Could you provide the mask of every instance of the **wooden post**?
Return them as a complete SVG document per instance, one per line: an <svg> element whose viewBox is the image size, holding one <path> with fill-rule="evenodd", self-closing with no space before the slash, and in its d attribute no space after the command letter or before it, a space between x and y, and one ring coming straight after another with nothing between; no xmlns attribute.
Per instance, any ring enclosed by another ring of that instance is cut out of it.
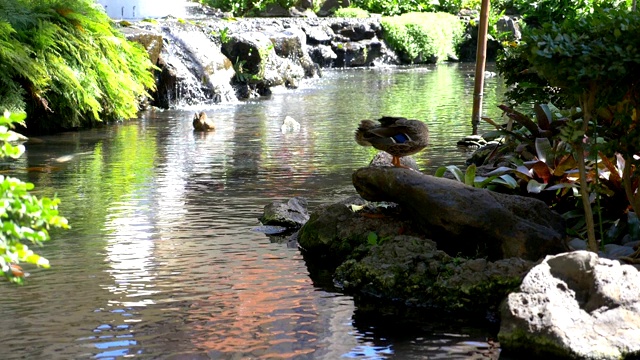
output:
<svg viewBox="0 0 640 360"><path fill-rule="evenodd" d="M480 14L478 29L476 63L473 104L472 123L472 127L473 135L477 135L482 109L484 77L486 62L486 50L488 27L488 21L490 5L490 0L482 0Z"/></svg>

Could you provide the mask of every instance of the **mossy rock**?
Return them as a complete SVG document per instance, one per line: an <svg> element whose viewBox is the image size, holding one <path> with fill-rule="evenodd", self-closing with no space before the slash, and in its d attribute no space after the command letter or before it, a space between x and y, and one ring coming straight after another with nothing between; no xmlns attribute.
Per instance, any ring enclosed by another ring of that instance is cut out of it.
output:
<svg viewBox="0 0 640 360"><path fill-rule="evenodd" d="M418 306L427 306L444 310L476 314L481 317L486 315L487 311L497 312L500 303L508 293L517 289L523 277L532 266L533 262L515 258L490 262L484 259L468 259L450 256L437 249L435 242L417 237L400 235L372 248L369 254L358 260L352 259L346 261L336 269L334 277L346 292L364 293L390 300L398 300Z"/></svg>

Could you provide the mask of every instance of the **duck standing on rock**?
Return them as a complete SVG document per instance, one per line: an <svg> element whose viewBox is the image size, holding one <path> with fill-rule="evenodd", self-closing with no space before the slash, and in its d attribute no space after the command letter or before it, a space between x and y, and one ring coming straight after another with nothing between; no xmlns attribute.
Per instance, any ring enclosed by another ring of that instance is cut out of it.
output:
<svg viewBox="0 0 640 360"><path fill-rule="evenodd" d="M199 113L194 114L193 125L195 131L213 131L215 130L215 126L212 120L209 119L204 111L202 111Z"/></svg>
<svg viewBox="0 0 640 360"><path fill-rule="evenodd" d="M427 126L424 122L417 120L412 120L401 117L390 117L386 116L379 119L377 123L371 120L362 120L358 128L355 133L355 139L358 144L364 146L372 146L377 149L389 153L392 157L392 164L397 167L401 167L408 168L400 164L400 158L406 156L412 155L424 149L428 144L429 131Z"/></svg>

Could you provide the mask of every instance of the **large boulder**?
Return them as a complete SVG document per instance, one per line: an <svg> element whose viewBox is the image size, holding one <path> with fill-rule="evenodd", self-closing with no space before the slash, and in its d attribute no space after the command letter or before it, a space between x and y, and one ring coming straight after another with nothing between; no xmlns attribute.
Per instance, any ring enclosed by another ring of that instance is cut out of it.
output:
<svg viewBox="0 0 640 360"><path fill-rule="evenodd" d="M230 83L235 74L232 63L221 51L219 47L213 46L210 39L197 26L176 21L167 26L160 27L164 40L164 45L158 63L161 70L158 75L157 90L153 95L156 106L166 108L179 105L208 104L230 101L235 99L234 91ZM151 29L158 28L157 24L140 24Z"/></svg>
<svg viewBox="0 0 640 360"><path fill-rule="evenodd" d="M241 76L241 82L255 85L259 88L266 89L276 86L283 85L293 88L297 87L300 80L305 77L305 70L300 64L293 61L289 58L283 58L278 56L275 51L274 44L266 33L253 31L255 32L236 33L229 36L228 40L222 44L222 52L228 57L234 61L236 68L238 72L242 71ZM289 38L297 39L297 35L293 34Z"/></svg>
<svg viewBox="0 0 640 360"><path fill-rule="evenodd" d="M544 202L534 199L521 196L503 194L483 189L467 186L457 181L429 176L413 170L389 167L369 167L357 170L353 175L353 182L356 189L363 198L370 201L388 201L398 203L410 215L416 226L437 242L440 249L452 254L461 254L466 256L485 255L491 260L514 257L535 261L546 255L559 253L565 251L564 236L565 229L563 220L560 215L549 209Z"/></svg>
<svg viewBox="0 0 640 360"><path fill-rule="evenodd" d="M163 47L163 35L156 31L151 31L135 27L124 27L119 30L125 35L127 40L136 42L142 45L147 52L152 63L155 65L157 64Z"/></svg>
<svg viewBox="0 0 640 360"><path fill-rule="evenodd" d="M621 265L618 261L600 258L594 252L576 251L547 257L543 262L532 269L523 280L519 292L511 293L501 307L502 321L498 338L505 352L519 354L536 354L539 358L550 355L586 359L620 359L640 356L640 272L630 265Z"/></svg>

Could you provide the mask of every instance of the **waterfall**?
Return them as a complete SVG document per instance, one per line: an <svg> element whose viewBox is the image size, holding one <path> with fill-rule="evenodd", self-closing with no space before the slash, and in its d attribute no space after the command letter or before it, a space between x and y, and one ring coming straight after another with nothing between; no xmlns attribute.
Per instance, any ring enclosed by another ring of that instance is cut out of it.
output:
<svg viewBox="0 0 640 360"><path fill-rule="evenodd" d="M166 68L171 70L171 77L176 80L169 83L170 88L165 89L169 107L237 101L234 90L230 83L235 72L229 59L221 53L220 44L215 43L198 28L176 23L169 26L162 26L163 36L165 40L162 57L165 63Z"/></svg>

